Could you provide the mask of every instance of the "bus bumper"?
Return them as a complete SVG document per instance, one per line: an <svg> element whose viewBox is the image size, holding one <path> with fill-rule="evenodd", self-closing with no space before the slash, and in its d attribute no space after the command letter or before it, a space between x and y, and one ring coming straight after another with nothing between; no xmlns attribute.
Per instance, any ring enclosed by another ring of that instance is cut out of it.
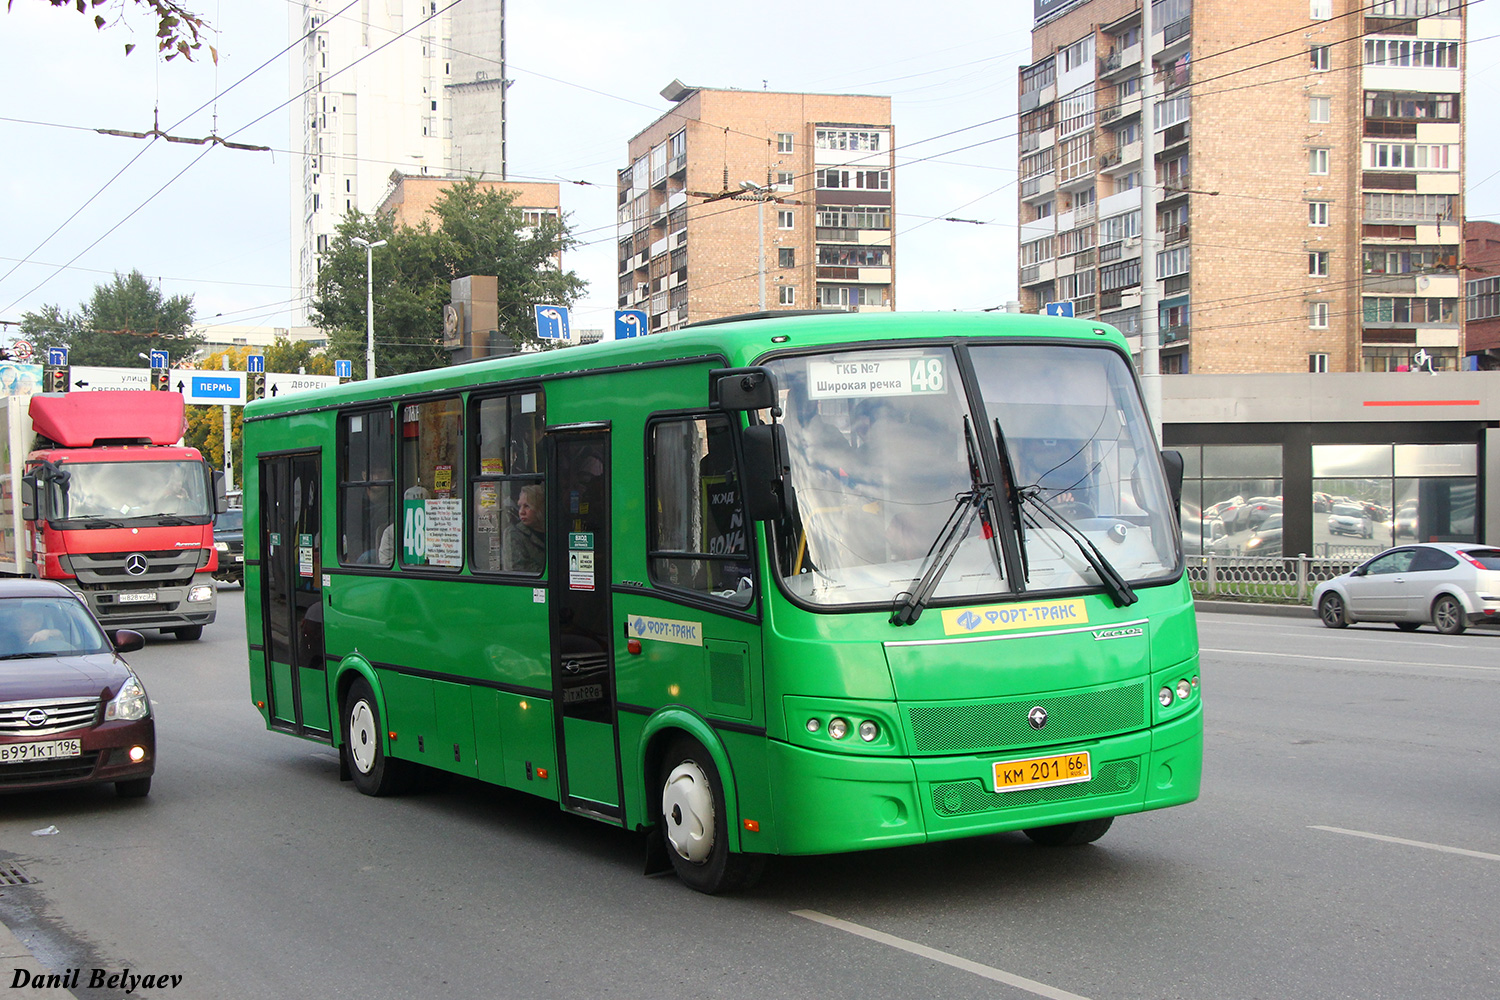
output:
<svg viewBox="0 0 1500 1000"><path fill-rule="evenodd" d="M831 754L775 742L770 745L777 853L792 855L832 853L947 840L1145 811L1190 802L1199 796L1202 759L1202 715L1201 710L1145 731L1107 739L1027 751L928 758L876 757ZM1090 751L1092 777L1089 782L995 793L991 776L994 762L1078 751Z"/></svg>

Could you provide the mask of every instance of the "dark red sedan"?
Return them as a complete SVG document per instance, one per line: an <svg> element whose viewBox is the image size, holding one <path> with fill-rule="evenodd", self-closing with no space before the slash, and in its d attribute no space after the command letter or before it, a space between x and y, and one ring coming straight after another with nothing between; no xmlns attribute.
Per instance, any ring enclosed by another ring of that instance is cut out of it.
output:
<svg viewBox="0 0 1500 1000"><path fill-rule="evenodd" d="M86 606L66 587L48 580L0 580L0 793L112 782L121 797L140 797L149 794L156 756L154 722L145 687L118 653L139 649L144 643L139 632L121 629L108 637Z"/></svg>

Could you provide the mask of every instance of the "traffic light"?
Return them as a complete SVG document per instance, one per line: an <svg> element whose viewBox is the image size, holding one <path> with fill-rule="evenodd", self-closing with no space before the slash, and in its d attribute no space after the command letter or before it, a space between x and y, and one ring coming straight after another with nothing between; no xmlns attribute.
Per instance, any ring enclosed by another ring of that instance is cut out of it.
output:
<svg viewBox="0 0 1500 1000"><path fill-rule="evenodd" d="M171 387L170 384L170 373L168 369L155 369L153 375L153 384L155 389L162 391L169 391Z"/></svg>
<svg viewBox="0 0 1500 1000"><path fill-rule="evenodd" d="M45 392L67 392L69 387L69 370L64 367L49 366L45 370Z"/></svg>
<svg viewBox="0 0 1500 1000"><path fill-rule="evenodd" d="M252 375L252 380L251 395L253 399L262 399L265 397L266 377L263 372L257 372Z"/></svg>

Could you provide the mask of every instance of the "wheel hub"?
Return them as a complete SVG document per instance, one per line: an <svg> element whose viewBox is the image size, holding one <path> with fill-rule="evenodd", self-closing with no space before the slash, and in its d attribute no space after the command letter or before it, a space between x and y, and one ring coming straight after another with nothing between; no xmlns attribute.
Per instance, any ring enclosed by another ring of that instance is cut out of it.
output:
<svg viewBox="0 0 1500 1000"><path fill-rule="evenodd" d="M368 703L362 700L355 704L350 714L350 732L349 739L351 759L361 774L368 774L374 765L378 739L375 729L373 713Z"/></svg>
<svg viewBox="0 0 1500 1000"><path fill-rule="evenodd" d="M713 794L706 776L700 767L692 761L685 761L672 770L663 787L662 808L667 842L680 857L694 864L703 864L712 852L715 824Z"/></svg>

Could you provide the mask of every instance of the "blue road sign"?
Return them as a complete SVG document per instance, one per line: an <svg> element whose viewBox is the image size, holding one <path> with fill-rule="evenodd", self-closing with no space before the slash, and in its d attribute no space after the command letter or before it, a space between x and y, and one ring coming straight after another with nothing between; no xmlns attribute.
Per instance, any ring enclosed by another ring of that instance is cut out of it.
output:
<svg viewBox="0 0 1500 1000"><path fill-rule="evenodd" d="M236 405L245 403L246 373L233 371L207 372L194 371L176 373L171 384L172 389L182 392L186 403Z"/></svg>
<svg viewBox="0 0 1500 1000"><path fill-rule="evenodd" d="M348 360L335 360L335 375L339 378L352 378L352 361Z"/></svg>
<svg viewBox="0 0 1500 1000"><path fill-rule="evenodd" d="M616 340L645 335L648 331L646 311L640 310L615 310L615 319L614 336Z"/></svg>
<svg viewBox="0 0 1500 1000"><path fill-rule="evenodd" d="M534 305L538 338L545 340L555 339L570 340L568 307L553 305Z"/></svg>
<svg viewBox="0 0 1500 1000"><path fill-rule="evenodd" d="M68 349L59 347L48 348L46 365L60 367L64 367L68 365Z"/></svg>
<svg viewBox="0 0 1500 1000"><path fill-rule="evenodd" d="M1074 317L1074 312L1073 303L1070 301L1063 301L1059 302L1052 302L1046 303L1046 314L1050 316L1067 317Z"/></svg>
<svg viewBox="0 0 1500 1000"><path fill-rule="evenodd" d="M265 357L262 355L252 355L247 356L247 372L252 373L265 373Z"/></svg>
<svg viewBox="0 0 1500 1000"><path fill-rule="evenodd" d="M163 369L169 367L169 353L164 350L150 350L150 367Z"/></svg>

